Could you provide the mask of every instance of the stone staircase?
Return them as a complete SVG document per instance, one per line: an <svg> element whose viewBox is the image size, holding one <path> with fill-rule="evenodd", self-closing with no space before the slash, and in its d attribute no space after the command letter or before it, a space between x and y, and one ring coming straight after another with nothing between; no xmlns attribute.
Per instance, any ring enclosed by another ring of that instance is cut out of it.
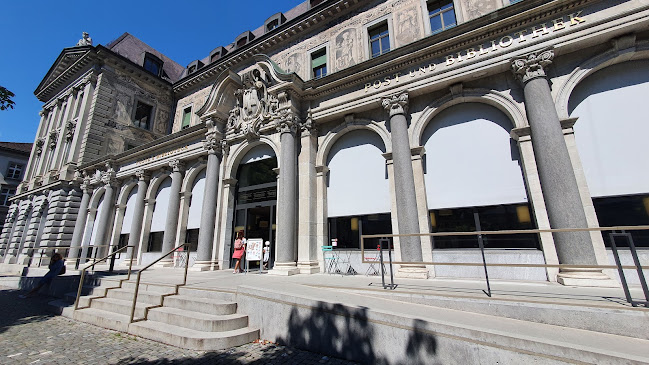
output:
<svg viewBox="0 0 649 365"><path fill-rule="evenodd" d="M134 318L135 323L129 323L135 285L134 281L119 280L112 278L103 278L99 286L88 285L83 288L78 310L74 310L75 293L67 293L64 299L54 301L49 304L55 312L76 320L183 348L198 350L218 350L249 343L259 338L259 330L248 327L248 316L237 312L237 306L234 293L219 291L195 289L180 287L177 295L175 285L151 284L140 283Z"/></svg>

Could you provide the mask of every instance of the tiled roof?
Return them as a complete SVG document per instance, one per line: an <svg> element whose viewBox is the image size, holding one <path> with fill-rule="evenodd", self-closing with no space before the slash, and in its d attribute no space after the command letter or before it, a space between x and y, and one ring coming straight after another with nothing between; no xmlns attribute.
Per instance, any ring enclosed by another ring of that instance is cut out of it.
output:
<svg viewBox="0 0 649 365"><path fill-rule="evenodd" d="M31 152L32 148L32 143L27 143L7 142L0 142L0 148L3 148L17 151L22 152L29 154Z"/></svg>

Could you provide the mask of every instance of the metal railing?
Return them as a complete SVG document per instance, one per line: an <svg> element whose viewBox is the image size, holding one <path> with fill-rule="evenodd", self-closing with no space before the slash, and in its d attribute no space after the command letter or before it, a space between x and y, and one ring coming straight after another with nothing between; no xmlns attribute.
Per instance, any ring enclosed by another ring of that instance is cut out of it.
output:
<svg viewBox="0 0 649 365"><path fill-rule="evenodd" d="M79 309L79 302L84 282L85 274L88 269L93 268L99 263L107 260L108 258L113 257L117 254L130 247L135 247L133 246L125 246L118 249L106 256L88 265L81 269L81 273L78 290L75 302L74 308L75 310ZM133 259L132 256L129 260L128 272L126 279L121 279L119 282L119 287L121 287L123 281L128 281L130 278L132 267ZM111 260L110 271L112 271L114 260Z"/></svg>
<svg viewBox="0 0 649 365"><path fill-rule="evenodd" d="M66 261L74 259L75 261L75 269L78 269L80 264L82 260L91 260L96 259L96 256L99 251L98 249L102 247L112 247L115 245L87 245L83 246L53 246L33 248L36 251L40 250L39 260L38 267L42 266L42 261L47 251L53 251L53 253L60 249L65 249L62 255ZM78 250L76 257L72 258L68 257L70 252L75 249ZM86 257L82 257L83 250L89 250ZM93 255L93 249L94 251L94 258Z"/></svg>
<svg viewBox="0 0 649 365"><path fill-rule="evenodd" d="M580 228L570 229L543 229L488 231L458 232L446 232L411 234L386 234L362 235L360 244L362 263L373 263L365 259L365 239L376 239L385 240L389 237L414 237L477 236L482 257L482 263L472 262L441 262L411 261L393 261L391 254L389 258L391 276L392 274L392 264L415 266L422 266L427 265L436 266L480 266L484 267L487 290L483 292L491 298L491 289L488 274L487 267L510 267L535 268L582 269L617 269L620 277L627 301L634 307L641 304L649 307L649 291L643 271L649 267L643 267L640 263L633 240L627 231L649 230L649 226L616 226L614 227ZM485 248L481 236L511 234L531 234L565 232L585 232L599 231L612 231L609 235L611 242L611 248L617 265L581 265L559 264L534 264L512 263L487 263L484 254ZM633 300L623 271L624 269L636 270L646 301L639 301ZM629 246L635 265L631 266L621 264L617 247L615 243L615 237L627 237ZM384 288L396 289L393 280L390 285L385 285L385 269L382 263L381 270ZM379 249L382 257L383 244L379 244ZM388 244L389 253L393 248Z"/></svg>
<svg viewBox="0 0 649 365"><path fill-rule="evenodd" d="M189 244L183 244L176 247L138 271L135 287L129 322L130 323L146 320L150 309L162 307L165 296L177 295L179 291L179 287L186 285L189 264L190 246ZM152 266L173 253L178 251L182 248L186 248L183 252L187 253L187 260L185 260L185 264L183 282L182 284L175 284L175 288L174 293L170 293L161 295L160 303L157 305L144 307L144 316L136 320L134 319L138 294L141 277L141 274Z"/></svg>

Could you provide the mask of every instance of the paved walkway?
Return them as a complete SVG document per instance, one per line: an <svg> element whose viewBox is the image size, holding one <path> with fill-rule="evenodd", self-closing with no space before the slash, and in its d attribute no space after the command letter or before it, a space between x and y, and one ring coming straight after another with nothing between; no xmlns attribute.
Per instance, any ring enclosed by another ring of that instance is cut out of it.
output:
<svg viewBox="0 0 649 365"><path fill-rule="evenodd" d="M354 363L270 343L254 343L217 352L205 352L181 349L144 339L70 320L66 318L49 314L47 310L47 302L53 298L43 296L26 299L18 299L19 291L0 286L0 306L3 310L0 319L0 364L168 364L354 364Z"/></svg>

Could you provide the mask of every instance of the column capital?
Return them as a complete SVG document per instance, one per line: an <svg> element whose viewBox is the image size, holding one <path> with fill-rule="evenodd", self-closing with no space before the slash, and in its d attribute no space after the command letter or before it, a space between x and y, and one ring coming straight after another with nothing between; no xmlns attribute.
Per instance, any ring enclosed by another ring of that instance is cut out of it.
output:
<svg viewBox="0 0 649 365"><path fill-rule="evenodd" d="M169 166L171 167L173 172L181 172L184 170L185 166L185 164L180 160L173 160L169 162Z"/></svg>
<svg viewBox="0 0 649 365"><path fill-rule="evenodd" d="M204 149L209 153L207 154L214 154L218 155L222 154L223 147L221 141L217 136L213 135L209 135L206 139L203 144Z"/></svg>
<svg viewBox="0 0 649 365"><path fill-rule="evenodd" d="M101 181L107 186L116 187L118 183L115 175L114 171L106 171L108 172L103 172L101 175Z"/></svg>
<svg viewBox="0 0 649 365"><path fill-rule="evenodd" d="M545 68L546 67L551 64L554 57L554 51L550 49L531 53L518 58L511 60L512 70L517 77L521 82L525 83L535 78L546 77Z"/></svg>
<svg viewBox="0 0 649 365"><path fill-rule="evenodd" d="M139 169L134 174L138 181L147 181L150 179L151 175L149 172L143 169Z"/></svg>
<svg viewBox="0 0 649 365"><path fill-rule="evenodd" d="M309 109L307 113L307 116L304 121L300 124L300 128L303 133L307 136L316 135L317 133L317 128L313 119L311 110Z"/></svg>
<svg viewBox="0 0 649 365"><path fill-rule="evenodd" d="M401 92L403 93L396 94L386 97L382 98L381 104L389 113L389 117L400 114L405 114L407 111L409 99L409 96L407 92Z"/></svg>
<svg viewBox="0 0 649 365"><path fill-rule="evenodd" d="M92 190L91 178L87 176L85 176L80 186L84 193L90 193Z"/></svg>
<svg viewBox="0 0 649 365"><path fill-rule="evenodd" d="M284 109L279 112L280 116L277 125L277 131L282 134L287 133L295 134L297 132L297 128L299 124L299 118L294 112L289 109Z"/></svg>

